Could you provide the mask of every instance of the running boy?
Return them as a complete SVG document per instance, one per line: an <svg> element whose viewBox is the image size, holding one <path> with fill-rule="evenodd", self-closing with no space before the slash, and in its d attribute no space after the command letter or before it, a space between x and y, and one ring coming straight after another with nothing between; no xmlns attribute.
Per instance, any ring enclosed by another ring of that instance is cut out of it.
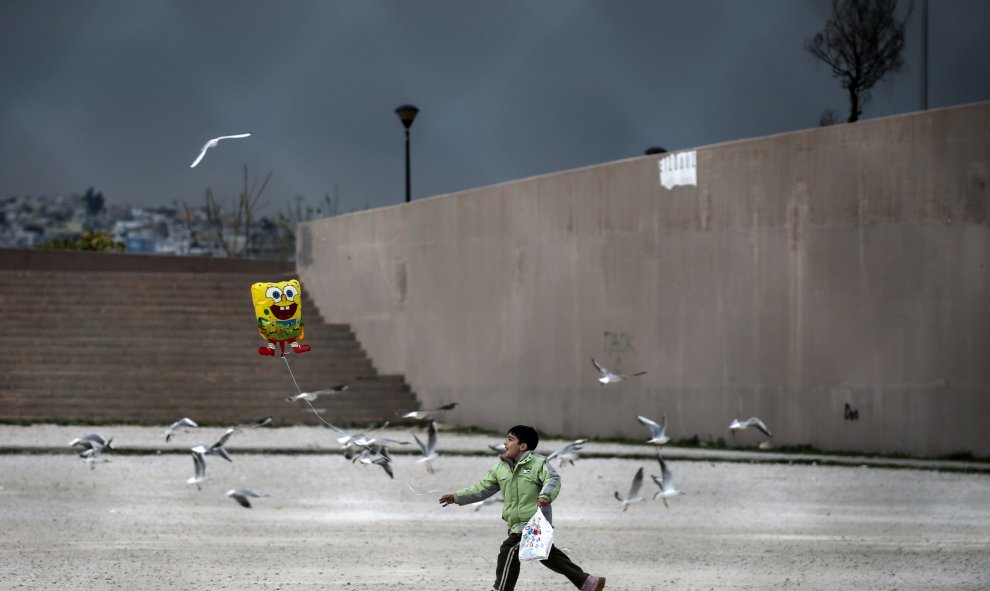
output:
<svg viewBox="0 0 990 591"><path fill-rule="evenodd" d="M509 527L509 534L501 546L497 563L496 578L493 591L512 591L518 578L520 565L518 551L522 529L538 508L542 509L547 520L552 522L551 502L558 497L560 489L560 476L545 457L534 453L540 437L532 426L518 425L510 428L504 442L506 450L484 478L471 486L439 497L439 503L445 507L451 504L466 505L486 499L501 490L505 500L502 515ZM602 591L606 577L589 575L571 561L569 557L554 545L547 559L540 562L548 568L567 577L580 591Z"/></svg>

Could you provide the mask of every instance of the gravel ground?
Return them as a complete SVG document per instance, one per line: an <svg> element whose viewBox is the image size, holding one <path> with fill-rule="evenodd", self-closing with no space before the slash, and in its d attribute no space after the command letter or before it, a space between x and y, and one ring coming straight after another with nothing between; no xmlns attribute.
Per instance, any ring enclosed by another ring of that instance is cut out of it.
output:
<svg viewBox="0 0 990 591"><path fill-rule="evenodd" d="M252 453L251 449L283 446L287 450L334 450L326 430L314 428L252 430L231 439L232 464L210 455L203 490L184 482L193 473L187 447L220 435L221 429L201 429L164 447L158 427L0 426L0 501L0 587L4 589L206 589L489 590L494 579L494 559L505 532L498 505L440 508L436 497L480 479L495 458L455 455L454 450L477 451L496 437L441 434L441 456L432 475L411 456L395 456L393 480L377 466L351 465L339 453ZM593 457L562 468L562 493L553 506L558 545L587 571L607 575L610 590L699 589L990 589L990 475L903 468L722 462L697 457L669 461L683 496L671 500L669 510L659 501L638 502L622 512L612 492L627 490L636 468L659 474L655 460ZM125 448L151 453L110 455L112 462L91 468L71 453L14 453L16 446L64 450L67 440L95 429ZM569 589L567 580L536 564L524 564L517 589ZM269 494L246 510L223 495L232 486L247 486ZM597 449L642 453L644 446L609 446ZM647 478L643 488L648 499L657 487ZM546 442L540 451L554 450L556 442Z"/></svg>

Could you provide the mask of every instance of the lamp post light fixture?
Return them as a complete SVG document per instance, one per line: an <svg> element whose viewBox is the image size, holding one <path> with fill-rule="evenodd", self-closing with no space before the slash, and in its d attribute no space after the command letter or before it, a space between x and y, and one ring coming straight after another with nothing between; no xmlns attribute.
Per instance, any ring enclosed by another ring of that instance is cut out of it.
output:
<svg viewBox="0 0 990 591"><path fill-rule="evenodd" d="M406 203L411 202L410 175L410 134L409 130L419 111L417 107L409 104L398 106L395 111L405 128L405 169Z"/></svg>

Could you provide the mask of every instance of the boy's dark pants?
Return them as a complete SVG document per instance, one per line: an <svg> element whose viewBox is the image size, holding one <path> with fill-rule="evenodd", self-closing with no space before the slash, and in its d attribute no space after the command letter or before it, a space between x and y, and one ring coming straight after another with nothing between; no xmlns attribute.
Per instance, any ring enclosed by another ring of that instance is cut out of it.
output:
<svg viewBox="0 0 990 591"><path fill-rule="evenodd" d="M522 533L510 533L501 546L498 558L497 565L495 588L501 591L513 591L519 574L520 564L518 556L518 546L522 538ZM571 561L569 557L554 545L551 549L548 559L540 561L544 566L567 577L574 586L578 588L582 586L589 575Z"/></svg>

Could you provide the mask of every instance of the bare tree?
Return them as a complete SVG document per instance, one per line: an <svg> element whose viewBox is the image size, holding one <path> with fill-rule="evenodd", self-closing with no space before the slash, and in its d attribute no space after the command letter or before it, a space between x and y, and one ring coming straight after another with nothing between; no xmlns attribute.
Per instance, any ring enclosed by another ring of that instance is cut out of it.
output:
<svg viewBox="0 0 990 591"><path fill-rule="evenodd" d="M213 234L211 243L219 244L227 257L238 257L250 255L251 249L251 231L255 212L258 207L258 203L273 173L268 173L260 186L257 178L248 187L248 168L245 164L243 175L243 188L233 212L228 215L224 210L224 200L216 201L211 188L206 188L205 201L205 212ZM184 203L187 213L190 209Z"/></svg>
<svg viewBox="0 0 990 591"><path fill-rule="evenodd" d="M274 221L278 229L277 240L280 253L284 256L295 251L296 227L300 223L322 218L340 215L340 197L339 186L335 185L333 197L326 193L315 207L306 203L306 198L302 195L297 194L289 205L286 210L277 212Z"/></svg>
<svg viewBox="0 0 990 591"><path fill-rule="evenodd" d="M914 7L910 4L903 20L898 20L896 16L898 0L832 0L832 15L826 23L824 30L805 43L805 49L832 69L833 76L840 79L849 96L850 104L849 122L857 121L870 97L870 89L888 73L898 71L903 64L902 52L905 41L905 28Z"/></svg>

